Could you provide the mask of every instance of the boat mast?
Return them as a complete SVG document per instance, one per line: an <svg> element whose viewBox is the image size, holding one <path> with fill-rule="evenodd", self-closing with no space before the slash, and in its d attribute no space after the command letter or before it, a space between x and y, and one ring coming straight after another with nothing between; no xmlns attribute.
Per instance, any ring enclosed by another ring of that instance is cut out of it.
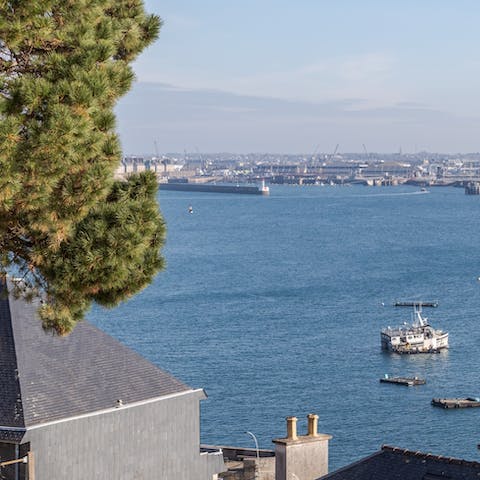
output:
<svg viewBox="0 0 480 480"><path fill-rule="evenodd" d="M426 318L424 319L421 314L422 312L422 303L420 302L417 304L413 303L414 313L414 324L418 324L420 326L425 326L427 325Z"/></svg>
<svg viewBox="0 0 480 480"><path fill-rule="evenodd" d="M428 325L427 317L422 317L422 307L430 307L434 308L438 306L437 302L408 301L407 301L398 301L394 302L394 307L413 307L413 325L419 326L423 327Z"/></svg>

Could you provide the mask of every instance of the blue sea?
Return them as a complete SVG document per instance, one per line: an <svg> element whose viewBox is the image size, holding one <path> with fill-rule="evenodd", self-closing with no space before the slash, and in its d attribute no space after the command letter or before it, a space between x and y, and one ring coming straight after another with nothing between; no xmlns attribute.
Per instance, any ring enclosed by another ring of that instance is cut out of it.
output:
<svg viewBox="0 0 480 480"><path fill-rule="evenodd" d="M293 187L273 185L270 197L209 193L161 192L158 199L169 230L163 252L168 265L149 288L114 310L92 309L89 320L194 388L204 388L209 396L201 405L201 443L255 447L247 431L255 433L261 448L274 448L271 439L286 436L285 416L296 415L299 420L299 434L305 434L307 413L319 414L319 431L334 436L330 443L330 471L376 451L384 444L480 461L480 409L444 410L430 406L432 397L480 396L478 365L480 349L480 221L480 197L464 195L462 188L432 188L426 193L414 187ZM438 301L440 307L423 311L434 326L449 331L451 349L441 354L401 356L380 351L380 329L411 321L410 309L392 307L394 300ZM425 386L407 387L379 383L384 374L426 377Z"/></svg>

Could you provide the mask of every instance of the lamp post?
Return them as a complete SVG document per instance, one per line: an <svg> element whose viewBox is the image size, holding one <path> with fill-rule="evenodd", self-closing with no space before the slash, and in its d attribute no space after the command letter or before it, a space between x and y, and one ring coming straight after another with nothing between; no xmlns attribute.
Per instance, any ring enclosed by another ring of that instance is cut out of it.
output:
<svg viewBox="0 0 480 480"><path fill-rule="evenodd" d="M245 433L251 436L254 440L256 448L256 450L257 462L259 459L259 451L258 442L256 437L252 432L248 431L245 432Z"/></svg>

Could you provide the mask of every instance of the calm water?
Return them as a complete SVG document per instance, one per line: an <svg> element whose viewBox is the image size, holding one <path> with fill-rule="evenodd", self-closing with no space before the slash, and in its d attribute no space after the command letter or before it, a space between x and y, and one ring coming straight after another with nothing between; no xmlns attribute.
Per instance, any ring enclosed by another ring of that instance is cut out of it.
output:
<svg viewBox="0 0 480 480"><path fill-rule="evenodd" d="M147 290L112 312L94 308L89 317L97 325L193 387L204 387L209 397L201 407L203 443L254 446L246 431L254 432L262 448L273 448L271 438L285 436L285 416L296 415L299 419L299 434L305 433L307 413L319 413L319 431L334 435L330 445L330 470L374 452L386 444L480 461L480 409L446 411L429 405L433 396L480 396L478 365L480 346L479 310L480 302L480 248L479 197L464 196L462 189L438 188L422 194L414 187L272 187L270 198L225 194L162 192L159 198L168 226L168 239L164 252L169 266ZM450 331L450 351L438 355L402 356L380 352L380 327L410 321L410 310L391 307L395 299L439 300L439 308L424 311L435 326ZM411 388L378 383L383 374L426 376L428 385ZM188 205L193 205L194 213L188 214Z"/></svg>

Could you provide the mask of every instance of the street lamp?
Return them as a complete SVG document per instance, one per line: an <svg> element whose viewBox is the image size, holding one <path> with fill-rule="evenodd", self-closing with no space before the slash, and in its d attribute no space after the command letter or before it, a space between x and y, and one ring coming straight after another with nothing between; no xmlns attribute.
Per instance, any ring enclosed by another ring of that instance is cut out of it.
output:
<svg viewBox="0 0 480 480"><path fill-rule="evenodd" d="M254 440L256 448L256 452L257 460L259 460L259 449L257 439L255 435L251 432L250 431L246 431L245 433L251 436Z"/></svg>

